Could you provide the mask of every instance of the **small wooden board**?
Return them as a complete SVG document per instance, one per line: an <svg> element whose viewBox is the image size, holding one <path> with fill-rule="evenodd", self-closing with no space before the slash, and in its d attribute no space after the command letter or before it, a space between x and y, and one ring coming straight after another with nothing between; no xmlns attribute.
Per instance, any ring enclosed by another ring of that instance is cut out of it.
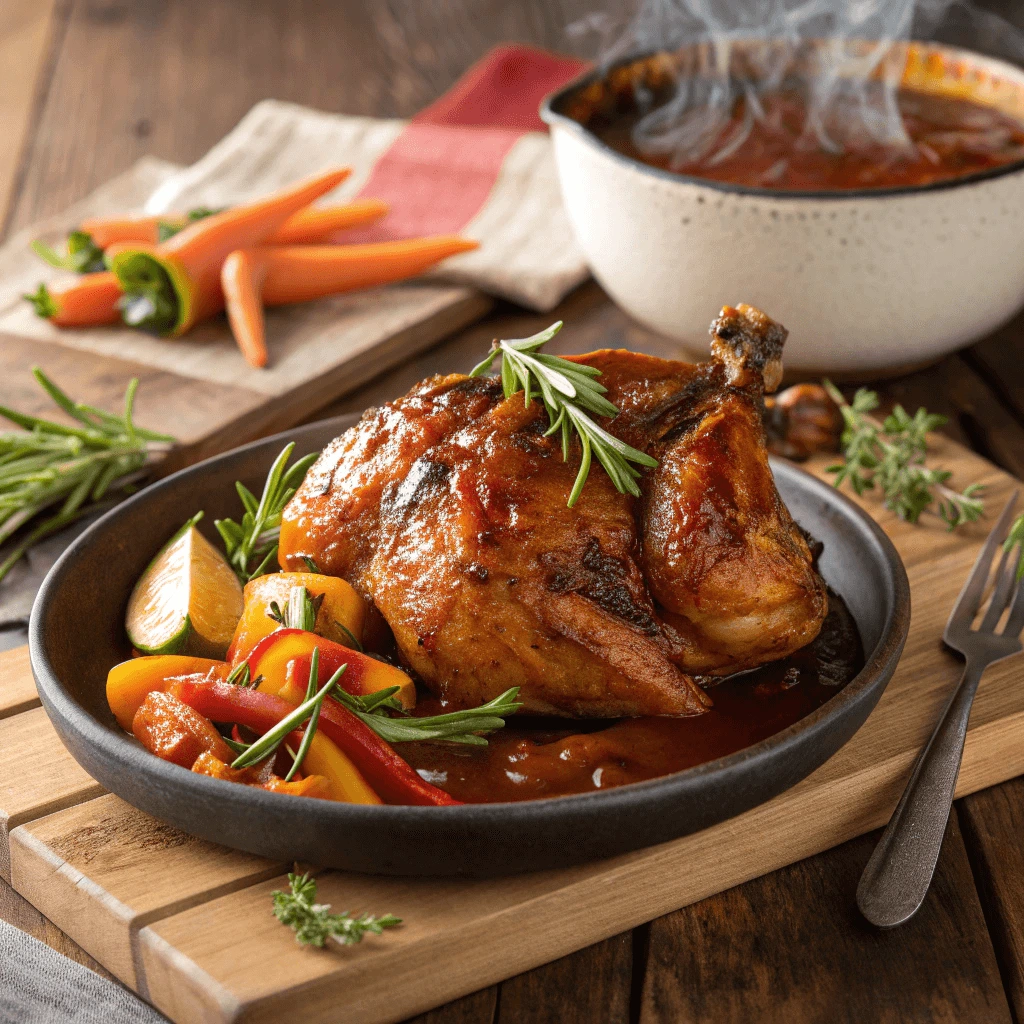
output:
<svg viewBox="0 0 1024 1024"><path fill-rule="evenodd" d="M843 842L884 823L896 803L914 759L962 667L940 642L943 624L989 526L984 522L953 535L932 524L902 524L869 499L863 503L892 537L906 563L913 596L912 623L903 659L879 706L853 740L813 775L762 807L693 836L593 865L489 881L391 879L331 872L320 875L320 898L342 910L398 913L404 926L351 948L302 949L271 914L270 892L287 884L281 866L190 839L76 778L66 752L40 722L41 709L21 711L0 722L0 848L8 845L13 886L85 949L174 1020L182 1022L290 1021L301 1004L303 1021L393 1022L531 968L675 909ZM1024 773L1024 689L1018 679L1024 660L1019 656L992 667L980 683L956 794L963 795ZM953 442L935 439L934 459L954 471L954 484L986 483L990 510L997 510L1018 482ZM0 658L0 699L23 684L24 656L15 652ZM13 771L30 762L35 772Z"/></svg>
<svg viewBox="0 0 1024 1024"><path fill-rule="evenodd" d="M140 378L136 415L141 425L175 436L180 442L160 464L161 475L245 442L307 421L321 408L485 315L493 301L472 287L421 280L342 295L312 303L270 310L266 316L270 364L262 370L248 366L238 351L224 316L199 324L179 340L160 339L116 325L92 329L59 329L36 317L22 296L56 275L31 253L28 243L39 236L56 245L84 217L139 209L152 192L173 179L180 167L148 157L110 181L64 213L19 232L0 249L0 373L5 382L3 403L23 411L53 417L55 407L32 379L31 367L39 366L79 401L103 408L120 409L129 379Z"/></svg>

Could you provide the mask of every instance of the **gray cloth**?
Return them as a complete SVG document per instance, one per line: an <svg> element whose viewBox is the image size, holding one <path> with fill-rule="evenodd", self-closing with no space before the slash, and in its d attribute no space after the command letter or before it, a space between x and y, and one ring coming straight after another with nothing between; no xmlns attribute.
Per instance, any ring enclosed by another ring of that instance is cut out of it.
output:
<svg viewBox="0 0 1024 1024"><path fill-rule="evenodd" d="M0 1024L168 1024L167 1018L140 1000L125 988L98 975L3 921L0 921Z"/></svg>
<svg viewBox="0 0 1024 1024"><path fill-rule="evenodd" d="M47 573L62 553L102 513L94 513L36 544L26 555L15 564L0 585L0 630L14 626L25 626L37 591ZM0 547L0 562L13 549L14 543Z"/></svg>

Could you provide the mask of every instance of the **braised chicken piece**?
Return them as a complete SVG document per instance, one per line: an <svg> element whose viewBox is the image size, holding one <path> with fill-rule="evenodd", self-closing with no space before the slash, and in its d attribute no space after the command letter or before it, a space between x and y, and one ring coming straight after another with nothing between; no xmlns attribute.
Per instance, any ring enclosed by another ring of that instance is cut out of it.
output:
<svg viewBox="0 0 1024 1024"><path fill-rule="evenodd" d="M642 476L640 500L620 493L596 464L575 507L565 505L579 466L579 444L564 463L558 439L544 436L548 423L543 408L518 394L504 401L499 380L452 375L428 379L395 402L371 411L326 449L287 508L281 530L280 562L287 569L302 569L307 555L326 573L344 577L375 604L393 631L401 656L433 692L455 707L476 705L516 685L527 712L585 717L699 714L712 704L693 674L725 674L785 656L815 638L827 611L827 596L805 540L778 495L769 469L761 420L764 391L779 384L784 330L757 310L726 308L712 327L713 360L696 366L613 349L574 358L597 367L619 415L601 424L628 443L656 457L660 465Z"/></svg>

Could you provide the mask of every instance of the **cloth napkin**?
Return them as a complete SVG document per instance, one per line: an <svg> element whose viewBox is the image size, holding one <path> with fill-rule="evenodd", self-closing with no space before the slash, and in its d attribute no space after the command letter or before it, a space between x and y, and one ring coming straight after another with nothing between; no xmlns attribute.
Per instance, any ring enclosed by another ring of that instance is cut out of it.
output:
<svg viewBox="0 0 1024 1024"><path fill-rule="evenodd" d="M167 1024L167 1019L124 988L100 976L5 922L0 921L0 1024Z"/></svg>

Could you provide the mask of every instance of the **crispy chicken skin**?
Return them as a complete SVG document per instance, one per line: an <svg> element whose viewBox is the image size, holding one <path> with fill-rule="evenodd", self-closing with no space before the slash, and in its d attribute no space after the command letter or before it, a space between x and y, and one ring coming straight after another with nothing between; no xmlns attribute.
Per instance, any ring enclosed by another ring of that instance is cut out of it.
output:
<svg viewBox="0 0 1024 1024"><path fill-rule="evenodd" d="M367 413L358 424L328 446L285 511L280 547L281 566L301 569L306 554L325 572L344 577L371 599L392 628L402 657L433 691L455 706L473 706L515 685L529 712L584 717L699 714L712 704L692 674L724 674L785 656L815 638L828 608L824 586L811 564L810 550L774 488L759 414L766 385L778 384L785 331L755 309L726 309L712 327L714 360L695 365L610 349L575 358L598 367L619 416L604 425L620 438L660 459L658 468L644 473L640 500L619 493L596 464L574 509L565 504L578 468L578 447L564 463L557 439L544 437L546 414L520 394L504 401L498 380L453 375L425 380L401 399Z"/></svg>

